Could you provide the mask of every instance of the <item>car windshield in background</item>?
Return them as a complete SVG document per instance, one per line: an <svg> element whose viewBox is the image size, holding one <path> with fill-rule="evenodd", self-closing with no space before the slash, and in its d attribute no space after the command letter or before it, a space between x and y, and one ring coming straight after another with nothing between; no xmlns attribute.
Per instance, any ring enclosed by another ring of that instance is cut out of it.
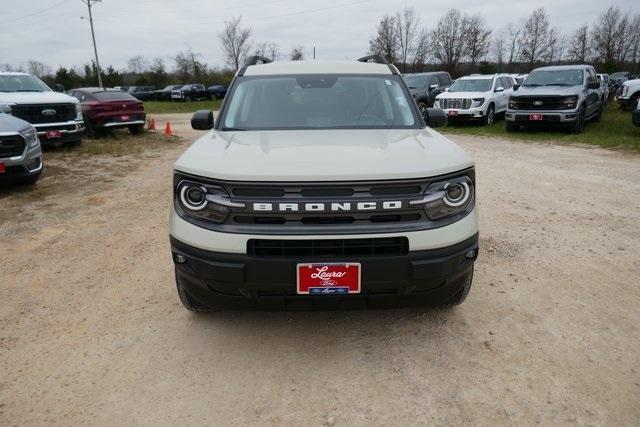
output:
<svg viewBox="0 0 640 427"><path fill-rule="evenodd" d="M229 106L225 111L222 120L222 130L282 130L305 129L369 129L392 128L417 128L419 123L414 113L409 95L405 91L399 76L349 76L327 75L299 75L295 76L243 77L234 88Z"/></svg>
<svg viewBox="0 0 640 427"><path fill-rule="evenodd" d="M102 92L97 92L90 95L98 100L105 101L115 101L120 100L124 101L137 100L136 98L125 92L121 91L106 91Z"/></svg>
<svg viewBox="0 0 640 427"><path fill-rule="evenodd" d="M524 82L523 86L527 87L536 86L574 86L583 84L583 70L539 70L531 73Z"/></svg>
<svg viewBox="0 0 640 427"><path fill-rule="evenodd" d="M411 89L421 89L425 87L426 85L427 80L427 76L418 76L404 75L403 78L407 86Z"/></svg>
<svg viewBox="0 0 640 427"><path fill-rule="evenodd" d="M485 92L490 91L492 87L493 81L492 79L462 79L454 82L449 88L449 92Z"/></svg>
<svg viewBox="0 0 640 427"><path fill-rule="evenodd" d="M0 92L47 92L52 90L48 87L42 81L35 77L30 75L0 75Z"/></svg>

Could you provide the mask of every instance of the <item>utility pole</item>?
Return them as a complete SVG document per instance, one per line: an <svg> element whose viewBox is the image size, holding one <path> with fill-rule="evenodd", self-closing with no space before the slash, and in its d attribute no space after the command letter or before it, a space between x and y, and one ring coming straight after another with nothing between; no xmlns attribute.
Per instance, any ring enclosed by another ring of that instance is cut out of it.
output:
<svg viewBox="0 0 640 427"><path fill-rule="evenodd" d="M80 0L87 5L88 9L90 25L93 44L96 65L98 80L99 87L103 89L103 84L101 74L101 70L99 62L97 49L96 44L94 29L92 17L92 5L103 0Z"/></svg>

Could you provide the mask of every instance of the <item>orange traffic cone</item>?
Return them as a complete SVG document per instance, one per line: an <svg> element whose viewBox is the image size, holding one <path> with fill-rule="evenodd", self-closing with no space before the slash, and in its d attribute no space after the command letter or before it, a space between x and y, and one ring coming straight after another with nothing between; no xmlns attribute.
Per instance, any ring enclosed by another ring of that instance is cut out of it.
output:
<svg viewBox="0 0 640 427"><path fill-rule="evenodd" d="M154 117L149 120L149 124L148 129L151 130L156 130L156 125Z"/></svg>
<svg viewBox="0 0 640 427"><path fill-rule="evenodd" d="M171 122L167 122L166 125L164 133L165 136L173 136L172 131L170 123Z"/></svg>

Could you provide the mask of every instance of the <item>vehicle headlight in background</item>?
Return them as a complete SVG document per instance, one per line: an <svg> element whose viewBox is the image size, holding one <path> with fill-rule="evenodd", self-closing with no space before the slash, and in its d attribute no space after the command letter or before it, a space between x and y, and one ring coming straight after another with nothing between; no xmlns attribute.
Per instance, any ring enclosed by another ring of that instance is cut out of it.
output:
<svg viewBox="0 0 640 427"><path fill-rule="evenodd" d="M245 203L238 203L230 201L229 194L222 187L188 180L183 180L177 184L175 197L178 209L178 214L183 217L198 219L218 223L222 223L227 217L232 207L244 207Z"/></svg>
<svg viewBox="0 0 640 427"><path fill-rule="evenodd" d="M479 107L483 105L485 100L484 98L475 98L472 100L472 104L471 106L472 108Z"/></svg>
<svg viewBox="0 0 640 427"><path fill-rule="evenodd" d="M430 185L425 192L423 199L411 202L412 205L424 205L425 211L429 219L436 220L462 213L467 212L474 206L474 188L472 180L467 176L462 176L443 181L437 182Z"/></svg>
<svg viewBox="0 0 640 427"><path fill-rule="evenodd" d="M510 97L508 103L508 108L512 109L516 109L517 107L517 99L513 97Z"/></svg>
<svg viewBox="0 0 640 427"><path fill-rule="evenodd" d="M20 132L20 134L24 139L28 147L31 148L38 146L39 142L35 128L30 128L28 129Z"/></svg>
<svg viewBox="0 0 640 427"><path fill-rule="evenodd" d="M628 95L629 90L629 86L627 85L623 85L622 95Z"/></svg>
<svg viewBox="0 0 640 427"><path fill-rule="evenodd" d="M12 114L12 104L0 103L0 113L11 114Z"/></svg>
<svg viewBox="0 0 640 427"><path fill-rule="evenodd" d="M562 102L563 107L570 109L572 109L576 108L577 104L578 98L577 96L568 96L570 97L565 97Z"/></svg>

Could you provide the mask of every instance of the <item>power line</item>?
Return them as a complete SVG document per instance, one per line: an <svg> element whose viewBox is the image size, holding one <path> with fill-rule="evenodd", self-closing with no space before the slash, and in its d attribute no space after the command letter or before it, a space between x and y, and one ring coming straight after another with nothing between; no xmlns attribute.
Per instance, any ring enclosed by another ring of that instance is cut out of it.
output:
<svg viewBox="0 0 640 427"><path fill-rule="evenodd" d="M68 0L63 0L51 6L41 10L25 15L6 21L3 22L3 24L6 24L14 22L40 14L55 8L60 5L66 2Z"/></svg>
<svg viewBox="0 0 640 427"><path fill-rule="evenodd" d="M98 56L93 23L92 12L92 5L103 0L80 0L86 4L88 8L90 25L94 51L96 64L99 88L103 88L103 84L102 79L100 66Z"/></svg>

